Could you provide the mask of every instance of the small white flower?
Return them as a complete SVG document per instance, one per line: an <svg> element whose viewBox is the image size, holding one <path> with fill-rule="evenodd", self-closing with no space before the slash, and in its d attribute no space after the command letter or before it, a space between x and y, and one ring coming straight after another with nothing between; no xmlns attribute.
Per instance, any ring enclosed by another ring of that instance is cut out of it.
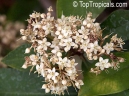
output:
<svg viewBox="0 0 129 96"><path fill-rule="evenodd" d="M54 66L58 61L58 57L55 55L50 58L50 63L51 61Z"/></svg>
<svg viewBox="0 0 129 96"><path fill-rule="evenodd" d="M38 61L39 60L38 56L37 56L33 54L31 55L30 56L30 60L34 62Z"/></svg>
<svg viewBox="0 0 129 96"><path fill-rule="evenodd" d="M71 41L73 40L70 38L68 38L66 39L61 40L65 43L61 43L60 41L60 46L64 46L65 48L64 47L65 52L68 52L73 45L74 47L75 43Z"/></svg>
<svg viewBox="0 0 129 96"><path fill-rule="evenodd" d="M88 35L90 34L89 31L91 31L83 26L80 27L82 28L78 30L78 34L79 32L83 37L81 38L85 39L88 39Z"/></svg>
<svg viewBox="0 0 129 96"><path fill-rule="evenodd" d="M62 59L60 56L58 63L57 61L58 66L59 64L59 69L61 69L61 70L66 66L68 62L68 58L66 57Z"/></svg>
<svg viewBox="0 0 129 96"><path fill-rule="evenodd" d="M33 30L34 32L36 28L41 28L41 23L37 22L35 23L34 21L32 25L33 26Z"/></svg>
<svg viewBox="0 0 129 96"><path fill-rule="evenodd" d="M79 80L75 82L76 87L79 89L80 89L80 86L85 84L83 82L82 80Z"/></svg>
<svg viewBox="0 0 129 96"><path fill-rule="evenodd" d="M105 61L101 56L99 59L99 62L95 64L95 66L100 67L101 70L105 70L103 69L111 67L111 65L112 64L108 63L109 59L105 59Z"/></svg>
<svg viewBox="0 0 129 96"><path fill-rule="evenodd" d="M98 44L98 41L93 42L95 43L90 43L88 47L89 48L90 48L91 53L93 50L94 54L97 54L98 51L102 49L101 48Z"/></svg>
<svg viewBox="0 0 129 96"><path fill-rule="evenodd" d="M71 27L69 26L64 26L64 27L61 31L62 35L65 37L66 37L72 34Z"/></svg>
<svg viewBox="0 0 129 96"><path fill-rule="evenodd" d="M50 23L45 24L47 25L42 26L42 29L45 30L45 35L47 35L52 31L53 27L51 26L54 26Z"/></svg>
<svg viewBox="0 0 129 96"><path fill-rule="evenodd" d="M80 46L82 50L83 49L85 52L87 50L89 43L90 40L88 39L84 41L83 42Z"/></svg>
<svg viewBox="0 0 129 96"><path fill-rule="evenodd" d="M71 59L73 60L68 60L68 64L67 62L65 66L68 67L74 67L79 63L75 63L75 59Z"/></svg>
<svg viewBox="0 0 129 96"><path fill-rule="evenodd" d="M37 70L38 74L41 74L44 78L45 70L44 72L45 67L44 69L44 64L42 62L39 66L37 63L36 68L36 72Z"/></svg>
<svg viewBox="0 0 129 96"><path fill-rule="evenodd" d="M52 42L51 47L52 48L57 49L57 46L59 50L59 46L58 46L60 41L59 40L57 37L55 37Z"/></svg>
<svg viewBox="0 0 129 96"><path fill-rule="evenodd" d="M81 35L78 33L77 32L75 36L72 37L75 39L75 43L79 44L77 43L81 42L82 44L83 40L83 35Z"/></svg>
<svg viewBox="0 0 129 96"><path fill-rule="evenodd" d="M40 13L36 12L33 13L29 16L32 18L40 17Z"/></svg>
<svg viewBox="0 0 129 96"><path fill-rule="evenodd" d="M77 71L75 67L68 67L64 69L66 70L64 71L68 72L66 74L71 77L74 76L75 78L75 73L76 75Z"/></svg>
<svg viewBox="0 0 129 96"><path fill-rule="evenodd" d="M57 45L51 52L54 54L56 54L56 56L61 57L62 56L62 52L61 54L59 47Z"/></svg>
<svg viewBox="0 0 129 96"><path fill-rule="evenodd" d="M48 69L48 73L47 77L48 79L52 79L53 81L56 80L56 76L60 75L58 74L60 73L56 72L55 66L52 70L50 69Z"/></svg>
<svg viewBox="0 0 129 96"><path fill-rule="evenodd" d="M113 48L114 44L112 43L106 43L106 45L102 47L106 50L106 53L109 54L111 50L112 51L115 49Z"/></svg>
<svg viewBox="0 0 129 96"><path fill-rule="evenodd" d="M47 42L47 39L45 38L43 40L38 40L38 43L40 47L39 49L44 49L44 50L47 50L47 47L50 46L51 44L50 42ZM37 51L39 51L37 50ZM38 48L37 48L38 49Z"/></svg>

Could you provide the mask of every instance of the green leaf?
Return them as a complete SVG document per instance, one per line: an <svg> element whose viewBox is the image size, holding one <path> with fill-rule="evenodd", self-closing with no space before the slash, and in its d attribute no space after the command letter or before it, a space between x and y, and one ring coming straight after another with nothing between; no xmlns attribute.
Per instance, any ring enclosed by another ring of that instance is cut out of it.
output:
<svg viewBox="0 0 129 96"><path fill-rule="evenodd" d="M44 90L41 89L41 87L43 83L42 80L43 82L43 78L36 77L38 76L35 74L30 74L29 76L28 72L17 71L13 69L0 69L0 96L43 96L45 94Z"/></svg>
<svg viewBox="0 0 129 96"><path fill-rule="evenodd" d="M11 67L18 70L23 70L25 69L21 68L25 61L24 58L25 56L29 56L32 52L29 54L25 54L25 49L31 46L30 44L25 44L23 45L22 45L9 53L10 54L6 55L2 61L4 63L10 67Z"/></svg>
<svg viewBox="0 0 129 96"><path fill-rule="evenodd" d="M16 0L13 5L13 7L12 5L7 15L8 19L11 20L17 21L21 21L25 22L25 21L33 11L39 11L37 12L41 11L41 5L40 7L41 3L40 5L39 1L35 0Z"/></svg>
<svg viewBox="0 0 129 96"><path fill-rule="evenodd" d="M49 93L46 94L43 88L42 90L41 88L43 84L42 80L43 81L44 80L43 77L38 77L37 74L30 74L29 76L28 72L18 71L13 69L9 69L5 68L7 69L0 69L0 96L54 96L56 95L52 95ZM69 90L70 96L77 96L77 93L73 91L75 90L71 89ZM66 92L65 96L69 96Z"/></svg>
<svg viewBox="0 0 129 96"><path fill-rule="evenodd" d="M124 45L123 48L123 49L127 49L123 51L129 51L129 40L126 40Z"/></svg>
<svg viewBox="0 0 129 96"><path fill-rule="evenodd" d="M114 12L101 24L102 30L104 28L106 29L102 32L105 34L108 34L113 33L114 34L118 34L119 37L122 37L123 40L125 40L129 39L129 11L127 10L119 10Z"/></svg>
<svg viewBox="0 0 129 96"><path fill-rule="evenodd" d="M34 52L32 52L29 54L23 54L25 53L25 49L31 46L29 45L31 44L25 44L21 46L9 53L2 61L3 62L14 69L11 69L14 71L9 70L5 69L0 69L0 80L3 80L1 81L0 81L0 96L4 96L2 95L1 94L6 94L7 92L7 95L8 96L8 94L10 94L9 96L11 95L12 96L20 96L17 94L20 94L22 96L41 96L41 94L42 92L42 96L50 96L50 94L43 95L44 93L44 91L42 90L43 92L38 91L40 93L38 94L39 93L34 94L33 92L37 91L35 90L38 89L40 89L43 83L42 84L43 79L36 77L37 75L35 74L31 76L29 74L28 70L25 70L21 68L21 67L23 64L25 60L24 59L25 56L29 56L29 55ZM29 85L33 84L31 83L31 84L26 86L25 84L30 83L29 79L30 81L33 77L34 80L35 82L33 82L34 85L33 86L37 85L39 83L36 83L35 79L36 80L40 80L38 81L36 82L39 82L40 86L38 86L34 88L31 90L30 90L30 94L28 90L30 89L33 87ZM69 89L69 94L70 92L71 96L77 96L77 92L75 92L75 89L71 87ZM25 80L24 80L22 79L20 81L22 82L22 81L23 80L23 82L23 86L19 85L19 87L17 87L18 85L16 84L21 83L17 81L20 79L19 78L25 78ZM22 91L25 91L26 90L28 91L24 94L22 94L22 92L25 93ZM15 69L19 70L23 70L25 71L19 71L13 70ZM8 86L14 86L13 87L11 91L11 87L8 88ZM16 80L13 81L9 80L12 78ZM18 88L20 87L20 89L18 91L17 88ZM68 95L66 91L66 96ZM9 84L13 84L14 85L9 85ZM21 88L25 88L23 90ZM8 85L7 87L6 82ZM10 77L11 75L13 77ZM6 92L6 93L4 93L2 92ZM20 91L20 90L21 89L21 93ZM15 92L13 93L10 92ZM7 77L8 75L9 77ZM33 91L34 89L35 91Z"/></svg>
<svg viewBox="0 0 129 96"><path fill-rule="evenodd" d="M124 90L126 91L123 91L119 93L108 95L106 96L129 96L129 90Z"/></svg>
<svg viewBox="0 0 129 96"><path fill-rule="evenodd" d="M93 17L95 18L103 11L104 7L100 7L100 8L96 6L95 8L95 2L97 4L102 3L102 4L111 1L109 0L104 0L104 2L101 0L91 0L93 1L85 0L57 0L57 16L60 17L61 17L62 13L66 16L74 15L77 16L77 15L85 17L87 12L92 12L93 13ZM86 7L87 5L87 9Z"/></svg>
<svg viewBox="0 0 129 96"><path fill-rule="evenodd" d="M120 53L116 53L116 56L119 56L125 58L126 61L125 62L120 64L120 67L118 71L111 69L109 69L109 73L108 74L105 72L104 71L100 74L96 76L96 74L88 72L90 71L88 70L84 70L84 86L82 86L79 92L79 96L91 96L104 95L117 93L125 90L129 88L129 82L128 84L129 78L129 58L128 60L129 56L129 52L122 52Z"/></svg>

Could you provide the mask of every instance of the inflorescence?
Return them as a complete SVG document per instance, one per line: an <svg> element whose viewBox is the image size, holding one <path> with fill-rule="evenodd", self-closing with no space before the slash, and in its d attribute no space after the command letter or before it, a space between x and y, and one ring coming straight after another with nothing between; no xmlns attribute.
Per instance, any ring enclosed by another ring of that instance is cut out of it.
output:
<svg viewBox="0 0 129 96"><path fill-rule="evenodd" d="M31 71L36 65L36 72L40 75L44 77L45 79L46 84L43 84L42 87L45 91L47 93L51 91L52 94L57 94L59 95L64 94L64 90L68 91L68 87L73 86L76 90L76 88L80 89L80 86L84 84L82 80L78 78L79 74L78 73L79 70L75 69L78 63L76 63L74 58L73 57L74 55L78 55L80 56L86 54L86 58L90 60L99 60L99 62L95 64L96 68L91 68L91 72L98 74L102 71L107 69L111 67L112 68L117 69L120 62L124 62L124 59L113 54L112 51L117 50L115 51L120 51L124 48L122 47L124 43L122 39L117 37L117 35L112 36L110 42L105 42L105 40L111 35L106 35L104 38L102 34L104 32L102 31L99 23L94 23L95 19L92 19L92 13L88 13L85 19L83 19L78 16L69 16L67 17L63 15L59 18L56 20L51 16L52 8L53 7L49 7L48 9L48 13L46 14L42 14L35 12L30 15L30 19L26 20L28 21L28 26L26 30L22 29L20 31L22 36L21 38L31 43L32 44L30 48L26 48L25 53L30 53L30 49L34 49L35 53L27 57L25 57L25 62L22 67L22 68L26 69L27 67L32 66L32 67ZM104 59L102 56L104 55L110 58Z"/></svg>

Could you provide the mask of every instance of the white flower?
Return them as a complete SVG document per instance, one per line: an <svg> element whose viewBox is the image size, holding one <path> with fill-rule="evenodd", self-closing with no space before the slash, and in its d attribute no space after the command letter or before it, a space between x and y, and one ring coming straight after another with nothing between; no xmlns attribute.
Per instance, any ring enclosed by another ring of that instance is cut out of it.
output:
<svg viewBox="0 0 129 96"><path fill-rule="evenodd" d="M77 43L81 42L82 44L83 40L83 35L81 35L78 33L77 32L75 36L72 37L75 39L75 43L79 44Z"/></svg>
<svg viewBox="0 0 129 96"><path fill-rule="evenodd" d="M67 36L72 34L71 27L69 26L64 26L62 30L61 31L61 32L64 37L68 37Z"/></svg>
<svg viewBox="0 0 129 96"><path fill-rule="evenodd" d="M56 49L58 47L59 50L59 46L58 46L60 41L59 40L57 37L55 37L52 42L51 47L52 48Z"/></svg>
<svg viewBox="0 0 129 96"><path fill-rule="evenodd" d="M81 26L81 30L80 28L78 31L79 34L80 32L83 37L83 39L88 39L89 32L90 30L85 28L84 26Z"/></svg>
<svg viewBox="0 0 129 96"><path fill-rule="evenodd" d="M45 74L44 68L45 70L44 65L42 62L39 66L37 63L36 68L37 71L39 75L40 73L44 78Z"/></svg>
<svg viewBox="0 0 129 96"><path fill-rule="evenodd" d="M61 70L66 66L68 62L68 58L66 57L62 59L60 56L58 63L57 61L58 66L59 64L59 69L61 69Z"/></svg>
<svg viewBox="0 0 129 96"><path fill-rule="evenodd" d="M52 70L50 69L48 69L48 73L47 77L48 79L52 79L53 81L56 80L56 76L60 75L58 74L60 73L56 72L55 66Z"/></svg>
<svg viewBox="0 0 129 96"><path fill-rule="evenodd" d="M55 55L50 58L50 63L51 61L54 66L58 61L58 58L60 57L58 57Z"/></svg>
<svg viewBox="0 0 129 96"><path fill-rule="evenodd" d="M39 54L43 54L43 52L44 50L42 45L39 45L36 49Z"/></svg>
<svg viewBox="0 0 129 96"><path fill-rule="evenodd" d="M70 38L66 38L68 39L62 39L62 42L59 43L60 46L64 46L65 48L64 47L65 52L68 52L73 45L74 47L75 43L71 41L73 40Z"/></svg>
<svg viewBox="0 0 129 96"><path fill-rule="evenodd" d="M40 13L35 12L31 14L30 17L33 18L40 17Z"/></svg>
<svg viewBox="0 0 129 96"><path fill-rule="evenodd" d="M52 31L53 25L50 23L45 24L47 25L42 26L42 29L45 30L45 35L47 35Z"/></svg>
<svg viewBox="0 0 129 96"><path fill-rule="evenodd" d="M75 76L77 72L76 68L74 67L66 67L65 70L67 73L65 73L69 76L71 77L69 78L73 77L71 78L75 77L73 78L77 77Z"/></svg>
<svg viewBox="0 0 129 96"><path fill-rule="evenodd" d="M62 55L62 54L58 46L57 46L51 51L54 55L55 54L59 57L63 56Z"/></svg>
<svg viewBox="0 0 129 96"><path fill-rule="evenodd" d="M106 43L106 45L102 47L105 49L107 54L111 53L109 52L112 51L114 50L113 45L114 47L114 43Z"/></svg>
<svg viewBox="0 0 129 96"><path fill-rule="evenodd" d="M34 32L36 28L41 28L41 23L37 22L35 23L34 21L32 25L33 26L33 30Z"/></svg>
<svg viewBox="0 0 129 96"><path fill-rule="evenodd" d="M37 41L40 47L39 49L42 49L47 50L47 47L51 45L51 43L46 41L48 40L45 38L43 40L39 40ZM38 52L38 47L37 50Z"/></svg>
<svg viewBox="0 0 129 96"><path fill-rule="evenodd" d="M39 59L38 56L35 55L35 54L31 54L33 55L30 55L30 60L35 62L36 61L40 60Z"/></svg>
<svg viewBox="0 0 129 96"><path fill-rule="evenodd" d="M67 62L65 66L68 67L74 67L79 63L75 63L75 59L71 59L73 60L68 60L68 64Z"/></svg>
<svg viewBox="0 0 129 96"><path fill-rule="evenodd" d="M39 60L39 57L33 54L31 55L30 56L30 60L32 61L32 65L36 65L38 60Z"/></svg>
<svg viewBox="0 0 129 96"><path fill-rule="evenodd" d="M99 59L99 62L95 64L95 66L100 67L101 70L105 70L103 69L111 67L111 65L112 64L108 63L109 59L105 59L105 61L101 56Z"/></svg>
<svg viewBox="0 0 129 96"><path fill-rule="evenodd" d="M125 44L123 40L121 38L117 38L117 34L113 36L112 35L111 42L114 42L118 44L117 46L121 48L122 50L123 48L124 43Z"/></svg>
<svg viewBox="0 0 129 96"><path fill-rule="evenodd" d="M76 87L79 89L80 89L80 86L85 84L83 82L82 80L79 80L75 82Z"/></svg>
<svg viewBox="0 0 129 96"><path fill-rule="evenodd" d="M91 53L93 50L94 54L97 54L97 51L101 50L101 48L98 44L98 41L93 42L95 43L90 43L88 47L89 48L90 48Z"/></svg>
<svg viewBox="0 0 129 96"><path fill-rule="evenodd" d="M87 50L89 43L90 40L88 39L84 41L83 42L80 46L80 48L84 50L85 52Z"/></svg>

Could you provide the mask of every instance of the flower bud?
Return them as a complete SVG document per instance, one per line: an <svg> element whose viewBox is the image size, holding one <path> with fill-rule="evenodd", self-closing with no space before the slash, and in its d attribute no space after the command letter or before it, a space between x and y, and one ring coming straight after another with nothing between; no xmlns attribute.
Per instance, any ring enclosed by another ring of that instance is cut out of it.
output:
<svg viewBox="0 0 129 96"><path fill-rule="evenodd" d="M124 58L119 57L118 60L119 58L119 62L124 62L125 61Z"/></svg>
<svg viewBox="0 0 129 96"><path fill-rule="evenodd" d="M103 49L102 48L101 53L105 53L105 49Z"/></svg>
<svg viewBox="0 0 129 96"><path fill-rule="evenodd" d="M50 92L50 89L48 88L46 88L45 92L48 93Z"/></svg>
<svg viewBox="0 0 129 96"><path fill-rule="evenodd" d="M67 84L67 81L66 80L62 80L62 84L65 85Z"/></svg>
<svg viewBox="0 0 129 96"><path fill-rule="evenodd" d="M46 89L47 87L47 85L45 84L43 84L42 89Z"/></svg>
<svg viewBox="0 0 129 96"><path fill-rule="evenodd" d="M24 29L20 29L20 32L23 36L24 34L25 29L24 31Z"/></svg>
<svg viewBox="0 0 129 96"><path fill-rule="evenodd" d="M27 65L25 64L21 67L24 69L28 68L27 67Z"/></svg>
<svg viewBox="0 0 129 96"><path fill-rule="evenodd" d="M93 59L96 60L99 58L97 56L93 56Z"/></svg>
<svg viewBox="0 0 129 96"><path fill-rule="evenodd" d="M21 40L26 40L28 38L25 36L20 37L23 39Z"/></svg>
<svg viewBox="0 0 129 96"><path fill-rule="evenodd" d="M30 53L30 48L26 48L25 53Z"/></svg>
<svg viewBox="0 0 129 96"><path fill-rule="evenodd" d="M61 52L57 52L57 56L60 57L62 56L62 53Z"/></svg>
<svg viewBox="0 0 129 96"><path fill-rule="evenodd" d="M87 23L85 19L83 22L83 25L86 25Z"/></svg>

